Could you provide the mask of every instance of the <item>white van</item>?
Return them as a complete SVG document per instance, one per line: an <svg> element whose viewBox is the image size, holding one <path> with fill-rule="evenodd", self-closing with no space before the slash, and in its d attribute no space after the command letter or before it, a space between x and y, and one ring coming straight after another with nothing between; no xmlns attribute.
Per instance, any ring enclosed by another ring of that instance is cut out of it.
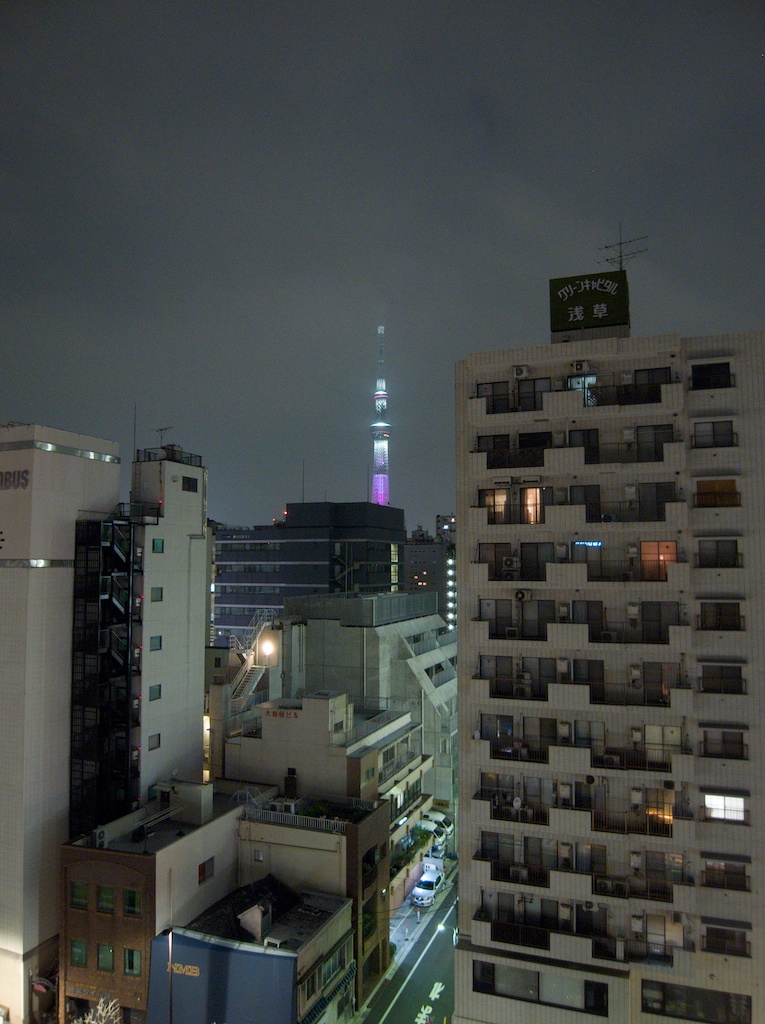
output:
<svg viewBox="0 0 765 1024"><path fill-rule="evenodd" d="M423 815L424 819L433 821L440 825L449 838L454 832L454 822L449 816L442 812L432 808Z"/></svg>

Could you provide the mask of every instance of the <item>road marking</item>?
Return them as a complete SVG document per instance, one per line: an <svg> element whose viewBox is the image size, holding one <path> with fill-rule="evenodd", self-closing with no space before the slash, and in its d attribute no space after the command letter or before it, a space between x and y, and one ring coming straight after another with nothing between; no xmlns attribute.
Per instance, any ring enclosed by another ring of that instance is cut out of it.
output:
<svg viewBox="0 0 765 1024"><path fill-rule="evenodd" d="M435 939L439 936L440 932L437 928L415 963L390 1004L383 1015L380 1019L379 1024L383 1024L396 1003L399 997L406 987L414 973ZM452 904L440 922L441 926L445 922L451 912L455 909L454 904Z"/></svg>

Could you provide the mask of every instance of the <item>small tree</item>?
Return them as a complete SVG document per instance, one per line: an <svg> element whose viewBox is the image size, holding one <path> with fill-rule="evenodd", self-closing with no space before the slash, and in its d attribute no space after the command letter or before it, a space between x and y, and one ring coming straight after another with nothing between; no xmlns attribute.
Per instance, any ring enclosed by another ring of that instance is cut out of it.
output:
<svg viewBox="0 0 765 1024"><path fill-rule="evenodd" d="M96 1007L89 1010L84 1017L79 1017L72 1020L71 1024L123 1024L122 1012L118 1001L114 999L107 1001L105 997L101 997Z"/></svg>

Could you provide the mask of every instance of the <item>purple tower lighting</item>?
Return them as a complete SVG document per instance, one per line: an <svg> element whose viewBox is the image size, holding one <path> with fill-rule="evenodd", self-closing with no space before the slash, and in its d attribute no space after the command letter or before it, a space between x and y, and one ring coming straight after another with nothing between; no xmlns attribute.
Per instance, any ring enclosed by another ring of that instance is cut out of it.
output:
<svg viewBox="0 0 765 1024"><path fill-rule="evenodd" d="M389 450L390 424L385 421L387 406L387 396L384 367L384 326L378 326L378 368L376 390L374 395L376 420L370 427L373 441L373 454L372 503L389 506Z"/></svg>

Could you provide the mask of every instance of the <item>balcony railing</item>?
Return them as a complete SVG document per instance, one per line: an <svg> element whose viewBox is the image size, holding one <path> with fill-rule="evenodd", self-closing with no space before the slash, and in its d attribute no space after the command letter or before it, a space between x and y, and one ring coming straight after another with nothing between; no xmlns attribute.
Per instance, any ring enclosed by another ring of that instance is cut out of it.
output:
<svg viewBox="0 0 765 1024"><path fill-rule="evenodd" d="M748 809L739 810L735 809L723 813L716 809L701 806L699 816L700 820L705 822L721 824L746 825L750 825L750 817Z"/></svg>
<svg viewBox="0 0 765 1024"><path fill-rule="evenodd" d="M751 879L742 872L738 872L730 873L723 870L705 869L701 874L700 884L705 887L724 889L739 891L751 891Z"/></svg>
<svg viewBox="0 0 765 1024"><path fill-rule="evenodd" d="M532 866L520 863L510 863L499 860L491 860L491 877L492 881L526 884L534 886L549 888L550 880L550 874L549 870L540 866Z"/></svg>
<svg viewBox="0 0 765 1024"><path fill-rule="evenodd" d="M672 764L670 751L659 748L640 746L620 747L608 745L591 745L591 762L593 767L647 770L666 772L670 772Z"/></svg>
<svg viewBox="0 0 765 1024"><path fill-rule="evenodd" d="M600 831L627 834L639 834L672 837L673 818L672 813L658 813L654 814L644 811L631 811L625 812L592 810L592 831Z"/></svg>
<svg viewBox="0 0 765 1024"><path fill-rule="evenodd" d="M641 898L666 902L672 902L673 890L671 881L661 879L596 875L593 878L593 893L597 895L609 895L624 898Z"/></svg>
<svg viewBox="0 0 765 1024"><path fill-rule="evenodd" d="M738 615L731 615L722 613L711 615L698 615L696 618L696 629L700 631L745 631L745 620L744 616Z"/></svg>
<svg viewBox="0 0 765 1024"><path fill-rule="evenodd" d="M474 451L484 450L486 455L486 469L544 468L546 450L559 450L563 448L582 448L584 452L584 463L592 465L664 462L664 444L681 441L683 437L676 435L666 441L600 443L589 445L549 445L542 447L517 447L482 449L474 449Z"/></svg>
<svg viewBox="0 0 765 1024"><path fill-rule="evenodd" d="M666 517L666 505L684 501L680 496L672 501L644 501L632 500L620 501L558 502L547 505L539 504L513 504L478 506L486 508L488 525L543 525L546 520L546 511L551 508L585 506L587 523L628 522L664 522ZM515 578L510 575L506 578Z"/></svg>
<svg viewBox="0 0 765 1024"><path fill-rule="evenodd" d="M663 582L667 581L668 562L615 559L587 562L587 582ZM531 567L520 565L509 567L504 564L505 558L480 559L478 564L486 564L488 568L488 579L493 582L516 581L522 582L547 581L547 565L554 565L566 560L554 560Z"/></svg>
<svg viewBox="0 0 765 1024"><path fill-rule="evenodd" d="M732 695L745 695L747 691L746 679L738 678L712 677L700 677L698 688L700 693L708 693Z"/></svg>
<svg viewBox="0 0 765 1024"><path fill-rule="evenodd" d="M489 680L490 696L494 698L508 698L538 700L547 700L548 696L547 683L519 680L515 677L509 677L499 676Z"/></svg>
<svg viewBox="0 0 765 1024"><path fill-rule="evenodd" d="M719 492L696 492L693 496L693 506L696 508L740 507L741 501L741 496L739 492L735 491L723 491Z"/></svg>
<svg viewBox="0 0 765 1024"><path fill-rule="evenodd" d="M519 761L526 761L538 763L549 763L549 746L537 744L532 745L522 741L512 741L508 743L501 743L494 741L491 745L491 751L490 756L495 759Z"/></svg>
<svg viewBox="0 0 765 1024"><path fill-rule="evenodd" d="M702 935L701 942L702 951L727 955L745 957L751 957L751 943L734 937L711 935Z"/></svg>
<svg viewBox="0 0 765 1024"><path fill-rule="evenodd" d="M700 743L700 756L704 757L747 760L749 759L749 750L748 745L742 742L705 740Z"/></svg>
<svg viewBox="0 0 765 1024"><path fill-rule="evenodd" d="M495 921L491 921L491 937L493 942L500 942L546 950L550 950L550 930L539 926L512 922Z"/></svg>
<svg viewBox="0 0 765 1024"><path fill-rule="evenodd" d="M668 965L673 964L673 946L667 944L634 937L625 939L608 936L595 936L592 941L592 952L593 958L630 962L654 963ZM693 949L693 944L688 941L683 948Z"/></svg>

